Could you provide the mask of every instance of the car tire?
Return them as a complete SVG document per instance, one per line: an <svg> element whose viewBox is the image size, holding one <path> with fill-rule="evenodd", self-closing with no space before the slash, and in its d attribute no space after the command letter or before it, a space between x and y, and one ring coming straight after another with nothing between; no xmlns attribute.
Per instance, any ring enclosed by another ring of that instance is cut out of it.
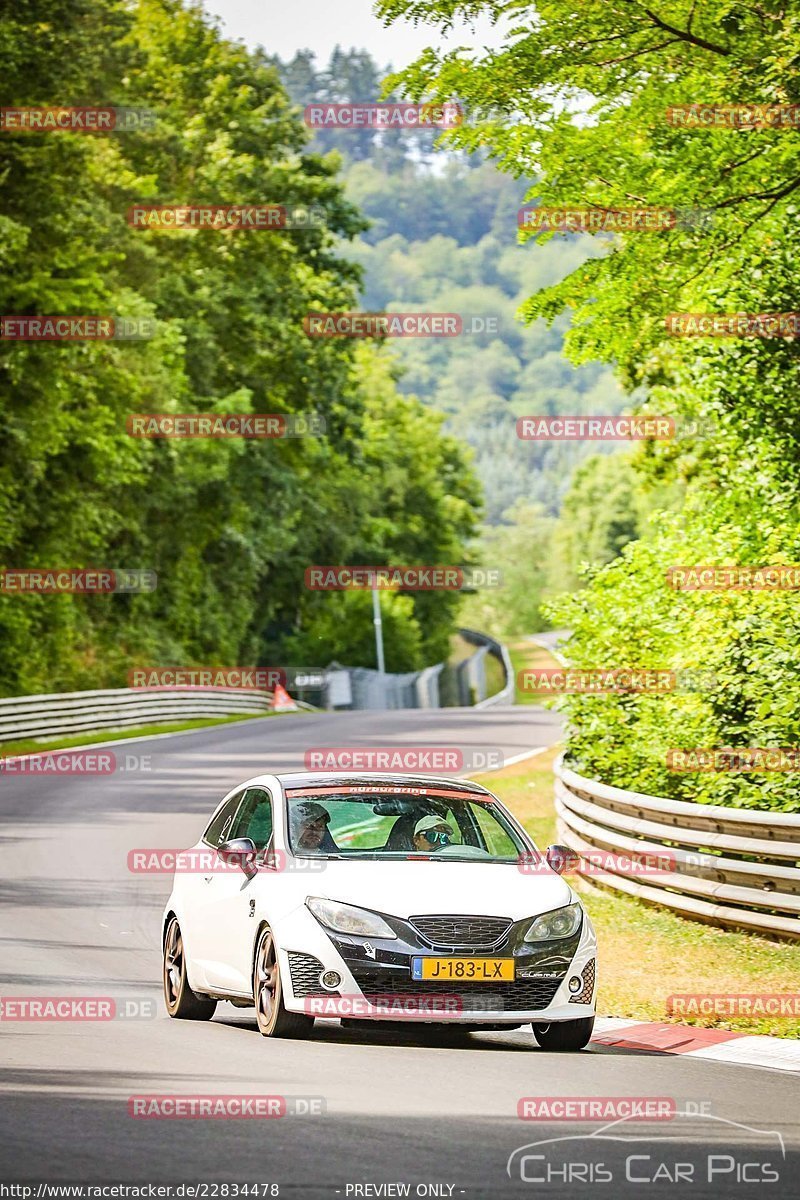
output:
<svg viewBox="0 0 800 1200"><path fill-rule="evenodd" d="M217 1006L217 1001L197 996L191 989L188 982L186 960L182 933L177 918L173 916L169 922L164 940L163 955L163 984L165 1004L169 1016L174 1019L193 1020L209 1020L213 1016Z"/></svg>
<svg viewBox="0 0 800 1200"><path fill-rule="evenodd" d="M271 929L266 925L259 934L254 957L253 982L253 995L259 1032L266 1037L301 1038L310 1034L314 1024L314 1018L301 1013L288 1012L285 1008L277 947Z"/></svg>
<svg viewBox="0 0 800 1200"><path fill-rule="evenodd" d="M538 1025L534 1023L532 1028L536 1040L542 1049L560 1051L578 1051L584 1048L590 1040L594 1026L594 1017L571 1020Z"/></svg>

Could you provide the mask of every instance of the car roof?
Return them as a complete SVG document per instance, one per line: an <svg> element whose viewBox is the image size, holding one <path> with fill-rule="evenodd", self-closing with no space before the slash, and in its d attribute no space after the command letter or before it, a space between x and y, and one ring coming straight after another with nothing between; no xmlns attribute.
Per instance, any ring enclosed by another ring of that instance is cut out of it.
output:
<svg viewBox="0 0 800 1200"><path fill-rule="evenodd" d="M474 782L451 777L422 774L351 772L287 772L275 773L273 777L279 781L284 788L354 786L389 786L394 787L401 785L424 789L426 788L449 789L460 792L470 792L480 795L491 794L488 789Z"/></svg>

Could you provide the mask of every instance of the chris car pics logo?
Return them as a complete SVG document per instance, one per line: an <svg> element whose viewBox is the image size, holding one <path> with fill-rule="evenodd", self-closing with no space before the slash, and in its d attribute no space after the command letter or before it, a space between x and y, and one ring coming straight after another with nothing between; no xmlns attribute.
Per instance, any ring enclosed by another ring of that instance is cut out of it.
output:
<svg viewBox="0 0 800 1200"><path fill-rule="evenodd" d="M763 1185L782 1181L785 1161L785 1144L780 1132L757 1129L704 1111L704 1106L685 1103L680 1110L669 1112L667 1129L646 1128L652 1118L635 1113L603 1125L591 1132L539 1139L515 1149L507 1160L507 1175L513 1179L562 1196L564 1185L611 1184L617 1189L602 1194L639 1199L647 1185L659 1184L677 1188L676 1194L736 1196L743 1185ZM692 1185L697 1185L696 1193L689 1192Z"/></svg>

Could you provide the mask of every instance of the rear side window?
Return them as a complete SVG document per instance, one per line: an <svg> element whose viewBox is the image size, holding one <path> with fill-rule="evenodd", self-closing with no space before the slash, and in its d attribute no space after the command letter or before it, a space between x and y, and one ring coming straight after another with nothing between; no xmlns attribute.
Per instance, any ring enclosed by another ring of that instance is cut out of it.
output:
<svg viewBox="0 0 800 1200"><path fill-rule="evenodd" d="M215 816L203 835L203 841L214 847L218 846L227 839L232 821L243 795L241 791L227 802Z"/></svg>

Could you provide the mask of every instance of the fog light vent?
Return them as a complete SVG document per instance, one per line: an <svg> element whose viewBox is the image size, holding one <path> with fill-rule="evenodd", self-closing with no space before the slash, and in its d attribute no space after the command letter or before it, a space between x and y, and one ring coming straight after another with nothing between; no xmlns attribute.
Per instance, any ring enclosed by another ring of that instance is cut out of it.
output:
<svg viewBox="0 0 800 1200"><path fill-rule="evenodd" d="M573 1002L578 1003L591 1004L595 984L596 964L596 959L591 959L584 968L582 974L582 981L583 987L579 994L575 994Z"/></svg>

